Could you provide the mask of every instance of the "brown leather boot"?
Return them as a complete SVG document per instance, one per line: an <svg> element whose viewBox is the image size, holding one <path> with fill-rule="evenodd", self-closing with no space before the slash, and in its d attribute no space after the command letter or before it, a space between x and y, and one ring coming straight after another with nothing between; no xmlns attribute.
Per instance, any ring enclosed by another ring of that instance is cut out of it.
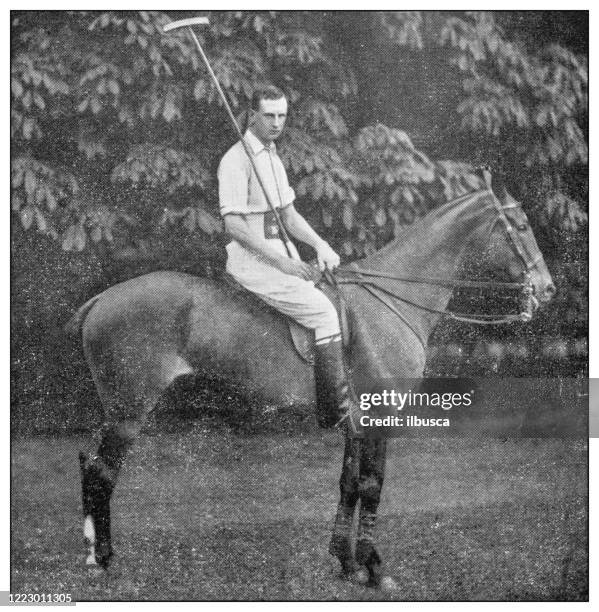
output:
<svg viewBox="0 0 599 612"><path fill-rule="evenodd" d="M341 339L315 345L315 375L317 404L316 409L318 422L321 427L328 428L338 425L345 424L348 428L348 432L354 436L360 435L355 425L359 424L359 407L354 397L350 382L348 378L344 362Z"/></svg>

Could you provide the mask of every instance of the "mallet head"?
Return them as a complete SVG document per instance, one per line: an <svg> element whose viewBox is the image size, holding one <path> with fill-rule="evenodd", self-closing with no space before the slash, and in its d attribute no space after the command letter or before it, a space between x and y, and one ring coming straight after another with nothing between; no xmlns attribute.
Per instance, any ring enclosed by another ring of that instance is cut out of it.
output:
<svg viewBox="0 0 599 612"><path fill-rule="evenodd" d="M209 25L209 20L205 17L194 17L171 22L163 27L163 31L166 32L183 27L190 27L196 25Z"/></svg>

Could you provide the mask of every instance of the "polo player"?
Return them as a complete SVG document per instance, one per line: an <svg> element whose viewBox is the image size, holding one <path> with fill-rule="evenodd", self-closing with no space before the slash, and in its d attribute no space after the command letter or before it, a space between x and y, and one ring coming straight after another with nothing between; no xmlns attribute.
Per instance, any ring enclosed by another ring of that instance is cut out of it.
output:
<svg viewBox="0 0 599 612"><path fill-rule="evenodd" d="M266 199L246 151L239 141L224 154L218 169L220 212L224 219L225 231L232 239L227 246L227 271L243 286L282 313L315 332L315 372L318 422L323 427L333 427L351 408L351 396L343 360L340 327L336 309L327 297L314 284L315 269L303 261L290 257L279 235L279 227ZM316 251L319 269L331 271L340 264L339 256L310 226L294 207L295 193L289 182L274 142L282 133L287 117L288 105L284 93L273 85L254 91L248 117L248 126L244 137L271 202L276 209L289 234L312 247Z"/></svg>

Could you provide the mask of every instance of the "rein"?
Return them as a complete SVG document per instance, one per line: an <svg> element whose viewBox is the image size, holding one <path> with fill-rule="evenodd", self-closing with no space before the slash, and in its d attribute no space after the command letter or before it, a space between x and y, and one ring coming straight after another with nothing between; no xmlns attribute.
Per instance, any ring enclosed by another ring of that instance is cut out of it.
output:
<svg viewBox="0 0 599 612"><path fill-rule="evenodd" d="M375 278L381 278L404 282L424 284L454 288L490 288L513 289L523 289L527 284L523 282L505 282L483 281L453 280L434 277L400 276L368 269L363 269L358 267L354 264L350 264L349 268L339 268L335 271L337 275L344 275L346 273ZM350 283L354 280L341 277L336 279L338 283Z"/></svg>
<svg viewBox="0 0 599 612"><path fill-rule="evenodd" d="M450 318L457 321L482 325L510 324L516 322L526 322L531 321L534 307L534 291L530 273L541 260L540 256L532 260L528 258L518 235L515 232L504 210L519 206L512 204L503 207L498 201L492 191L488 190L491 194L494 207L498 215L498 221L502 222L513 250L522 262L526 271L524 282L502 282L446 279L435 277L401 276L372 270L359 268L354 262L349 268L337 269L336 273L335 284L353 284L362 287L386 306L414 331L407 319L386 297L391 297L422 310ZM519 314L490 315L475 313L461 313L433 308L408 299L379 284L371 279L383 279L451 288L520 289L520 310Z"/></svg>
<svg viewBox="0 0 599 612"><path fill-rule="evenodd" d="M337 278L337 284L351 284L363 287L370 293L389 308L407 324L409 325L404 315L386 300L383 299L379 292L425 311L445 316L457 321L485 325L507 324L517 322L526 322L531 320L533 308L532 283L502 283L503 287L509 285L513 288L520 288L522 293L521 304L522 311L518 314L492 315L473 313L461 313L429 307L406 298L374 282L359 278L355 279ZM422 282L428 284L433 284L428 280Z"/></svg>

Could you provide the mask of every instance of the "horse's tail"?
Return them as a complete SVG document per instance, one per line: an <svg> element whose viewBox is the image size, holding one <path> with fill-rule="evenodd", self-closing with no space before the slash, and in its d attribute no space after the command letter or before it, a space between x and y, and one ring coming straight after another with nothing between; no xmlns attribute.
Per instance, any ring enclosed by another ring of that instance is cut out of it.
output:
<svg viewBox="0 0 599 612"><path fill-rule="evenodd" d="M88 314L101 296L100 294L93 297L80 307L63 328L66 333L73 336L78 335L81 331L83 323Z"/></svg>

